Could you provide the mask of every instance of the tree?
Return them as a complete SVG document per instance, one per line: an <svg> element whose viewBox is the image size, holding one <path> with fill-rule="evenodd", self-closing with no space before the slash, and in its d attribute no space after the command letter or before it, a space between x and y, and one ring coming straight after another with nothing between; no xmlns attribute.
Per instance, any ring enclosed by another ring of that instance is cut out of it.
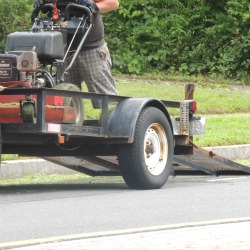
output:
<svg viewBox="0 0 250 250"><path fill-rule="evenodd" d="M32 6L33 1L31 0L17 0L13 1L9 0L0 0L0 24L1 22L0 31L0 50L3 52L5 45L6 38L9 33L19 30L30 28L31 25L30 20L30 15L33 7Z"/></svg>

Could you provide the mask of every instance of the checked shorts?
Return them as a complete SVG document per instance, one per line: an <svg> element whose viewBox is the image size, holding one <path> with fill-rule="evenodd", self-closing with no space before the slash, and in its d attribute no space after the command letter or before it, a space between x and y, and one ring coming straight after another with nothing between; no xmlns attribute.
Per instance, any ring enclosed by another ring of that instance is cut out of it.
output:
<svg viewBox="0 0 250 250"><path fill-rule="evenodd" d="M74 63L71 68L65 76L65 82L70 83L77 85L82 90L81 83L85 82L87 86L89 92L109 94L118 95L118 93L116 89L114 80L111 74L111 70L112 64L110 55L106 42L101 47L89 50L80 51ZM93 108L97 109L101 107L101 102L97 101L92 101Z"/></svg>

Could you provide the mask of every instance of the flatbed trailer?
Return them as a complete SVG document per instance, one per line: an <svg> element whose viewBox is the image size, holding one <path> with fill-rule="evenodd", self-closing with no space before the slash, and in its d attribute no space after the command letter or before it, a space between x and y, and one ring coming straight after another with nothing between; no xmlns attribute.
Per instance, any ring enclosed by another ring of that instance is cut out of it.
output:
<svg viewBox="0 0 250 250"><path fill-rule="evenodd" d="M77 171L92 175L114 175L121 174L129 187L140 189L151 189L163 187L171 173L174 174L173 163L177 162L182 163L183 159L179 155L192 155L197 148L192 141L192 136L205 133L205 118L195 116L196 103L193 97L194 91L194 84L188 84L185 88L185 98L181 102L160 100L156 98L141 98L82 92L72 83L65 83L64 78L72 66L87 36L93 25L92 12L88 7L70 3L52 0L43 6L33 10L32 17L34 23L31 30L11 33L7 38L5 53L0 55L0 154L16 154L40 157ZM99 101L101 105L101 113L99 118L86 118L90 111L85 111L83 104L85 100L92 101ZM68 35L73 35L73 39L78 35L82 36L79 45L72 55L68 54L72 42L67 41ZM169 108L179 109L179 117L170 117ZM48 17L38 18L39 11L43 13L48 13ZM190 165L197 167L198 163Z"/></svg>
<svg viewBox="0 0 250 250"><path fill-rule="evenodd" d="M87 159L100 165L109 162L108 172L116 172L122 174L128 185L137 188L159 188L165 183L171 172L173 158L173 154L190 154L194 151L189 139L190 134L203 133L205 124L201 118L193 117L196 106L195 100L185 100L181 102L163 101L153 98L138 98L55 89L51 88L29 88L4 88L0 93L0 103L6 102L0 109L1 135L1 153L8 154L16 154L39 157L56 162L72 169L72 159ZM63 101L68 98L75 100L99 100L102 104L101 114L99 119L84 119L84 110L71 106L65 106ZM167 107L180 109L180 117L176 119L170 117ZM118 165L109 161L96 157L118 157L119 161ZM83 118L83 124L77 124L76 121L80 111ZM91 174L91 169L82 167L80 171L85 173ZM29 108L22 109L23 101ZM92 172L98 172L98 168L93 168ZM17 100L15 104L13 107L13 100ZM79 164L74 164L77 170ZM65 159L67 156L72 158Z"/></svg>

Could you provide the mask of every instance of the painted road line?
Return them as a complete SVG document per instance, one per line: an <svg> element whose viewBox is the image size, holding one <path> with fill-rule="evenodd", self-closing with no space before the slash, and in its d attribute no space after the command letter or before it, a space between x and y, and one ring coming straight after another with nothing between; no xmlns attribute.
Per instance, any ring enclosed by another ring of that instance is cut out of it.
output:
<svg viewBox="0 0 250 250"><path fill-rule="evenodd" d="M211 180L207 180L207 182L215 182L224 181L235 180L246 179L249 177L232 177L228 178L220 178Z"/></svg>
<svg viewBox="0 0 250 250"><path fill-rule="evenodd" d="M250 221L250 217L245 217L241 218L236 218L226 219L207 221L195 222L185 223L181 223L166 225L147 227L129 229L109 231L100 232L96 232L80 234L68 235L43 238L28 240L9 242L4 243L0 243L0 249L17 247L21 247L35 245L39 244L56 242L63 241L69 241L74 240L94 238L111 236L115 236L131 234L140 233L153 232L165 230L188 228L204 226L215 225L228 224L233 223L248 222Z"/></svg>

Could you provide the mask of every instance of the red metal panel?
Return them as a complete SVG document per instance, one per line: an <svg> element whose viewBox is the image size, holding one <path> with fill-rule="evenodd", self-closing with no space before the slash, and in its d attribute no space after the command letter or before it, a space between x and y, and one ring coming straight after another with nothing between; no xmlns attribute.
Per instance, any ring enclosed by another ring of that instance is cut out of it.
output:
<svg viewBox="0 0 250 250"><path fill-rule="evenodd" d="M19 106L15 107L0 107L0 123L19 122L17 123L22 122L21 118L19 114L20 114L20 110Z"/></svg>
<svg viewBox="0 0 250 250"><path fill-rule="evenodd" d="M3 102L4 104L9 103L20 103L18 102L22 99L24 99L24 95L0 95L0 106ZM61 96L46 96L46 104L48 105L59 106L63 106L64 102L64 98ZM36 100L36 95L32 95L32 98Z"/></svg>
<svg viewBox="0 0 250 250"><path fill-rule="evenodd" d="M57 106L58 107L53 106L51 107L46 107L45 112L46 122L55 123L75 123L76 119L76 108ZM20 109L17 105L17 107L0 107L0 123L21 123L22 121L20 114Z"/></svg>

